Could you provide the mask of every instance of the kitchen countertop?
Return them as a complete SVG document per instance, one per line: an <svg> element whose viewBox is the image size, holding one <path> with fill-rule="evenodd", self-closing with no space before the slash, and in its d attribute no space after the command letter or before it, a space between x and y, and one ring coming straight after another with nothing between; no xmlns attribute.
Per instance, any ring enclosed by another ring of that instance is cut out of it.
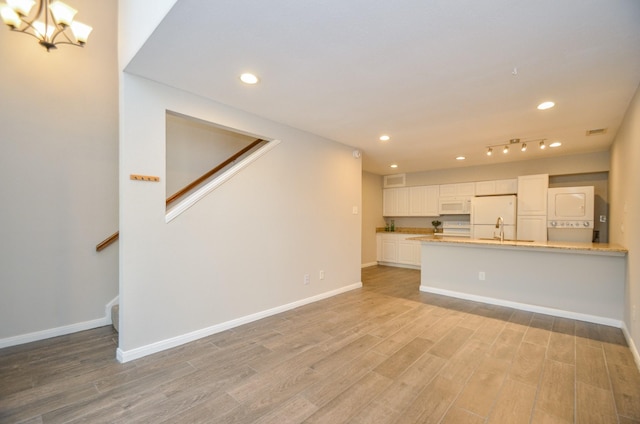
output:
<svg viewBox="0 0 640 424"><path fill-rule="evenodd" d="M412 237L411 240L433 243L456 244L483 247L537 250L544 250L571 251L577 253L587 253L618 256L625 256L628 251L623 247L619 245L604 243L557 242L559 241L538 242L507 240L503 241L495 240L476 239L449 237L445 238L435 237L431 236Z"/></svg>
<svg viewBox="0 0 640 424"><path fill-rule="evenodd" d="M376 227L376 233L383 233L392 234L396 233L401 234L416 234L433 235L433 228L428 228L406 227L400 227L396 228L393 232L389 231L385 231L385 227Z"/></svg>

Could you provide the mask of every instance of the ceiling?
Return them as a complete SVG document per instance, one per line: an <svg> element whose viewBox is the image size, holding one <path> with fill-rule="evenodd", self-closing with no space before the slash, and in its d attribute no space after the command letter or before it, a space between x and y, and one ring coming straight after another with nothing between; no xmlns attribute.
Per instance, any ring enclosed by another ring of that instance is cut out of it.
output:
<svg viewBox="0 0 640 424"><path fill-rule="evenodd" d="M392 0L269 0L179 0L128 66L127 71L362 150L364 170L379 174L391 174L487 164L607 150L640 81L640 1L636 0ZM505 156L499 147L490 158L486 154L487 146L505 144L511 139L561 141L563 146L542 151L532 146L524 153L514 148ZM251 87L238 81L241 72L254 72L261 80ZM543 112L535 107L544 100L553 100L557 106ZM586 136L586 130L608 128L606 134ZM378 138L387 133L392 139L383 143ZM459 154L467 158L463 161L454 160Z"/></svg>

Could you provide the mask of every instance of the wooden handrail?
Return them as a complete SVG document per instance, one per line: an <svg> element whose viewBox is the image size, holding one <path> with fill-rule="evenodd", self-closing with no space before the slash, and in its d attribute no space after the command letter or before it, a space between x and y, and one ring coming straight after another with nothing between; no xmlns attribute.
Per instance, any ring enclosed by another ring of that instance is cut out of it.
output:
<svg viewBox="0 0 640 424"><path fill-rule="evenodd" d="M119 231L118 231L113 234L104 240L96 246L96 251L99 252L101 251L119 239Z"/></svg>
<svg viewBox="0 0 640 424"><path fill-rule="evenodd" d="M258 139L253 142L230 157L211 170L195 180L183 188L166 199L166 204L167 206L186 194L188 192L216 173L252 149L259 144L266 140Z"/></svg>
<svg viewBox="0 0 640 424"><path fill-rule="evenodd" d="M215 167L183 188L166 199L166 204L167 206L172 203L215 174L261 143L267 141L262 139L258 139L253 142L236 153ZM104 249L119 239L119 230L96 246L96 251L98 252Z"/></svg>

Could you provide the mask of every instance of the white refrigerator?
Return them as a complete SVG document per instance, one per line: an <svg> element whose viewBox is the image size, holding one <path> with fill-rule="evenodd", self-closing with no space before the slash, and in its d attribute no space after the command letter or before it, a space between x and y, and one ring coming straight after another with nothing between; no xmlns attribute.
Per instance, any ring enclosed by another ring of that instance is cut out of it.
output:
<svg viewBox="0 0 640 424"><path fill-rule="evenodd" d="M472 238L478 239L499 237L500 229L495 227L499 217L502 217L504 228L504 239L514 240L516 237L517 203L517 197L514 195L505 195L503 196L494 196L474 197L472 200L471 217L470 218L472 226Z"/></svg>

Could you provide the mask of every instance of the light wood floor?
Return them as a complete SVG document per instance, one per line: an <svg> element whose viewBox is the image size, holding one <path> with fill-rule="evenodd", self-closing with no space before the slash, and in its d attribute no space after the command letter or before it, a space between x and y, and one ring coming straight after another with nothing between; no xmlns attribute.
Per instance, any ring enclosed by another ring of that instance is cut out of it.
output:
<svg viewBox="0 0 640 424"><path fill-rule="evenodd" d="M620 329L427 294L418 292L419 271L385 267L363 269L363 288L231 330L171 350L121 365L114 360L117 334L108 327L0 350L0 423L100 423L362 423L640 423L640 376Z"/></svg>

